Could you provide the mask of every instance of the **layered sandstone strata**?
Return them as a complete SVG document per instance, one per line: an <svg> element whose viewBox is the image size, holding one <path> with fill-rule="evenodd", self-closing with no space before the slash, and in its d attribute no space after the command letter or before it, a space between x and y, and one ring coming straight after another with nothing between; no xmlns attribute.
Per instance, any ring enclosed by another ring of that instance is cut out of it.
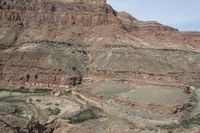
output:
<svg viewBox="0 0 200 133"><path fill-rule="evenodd" d="M1 87L12 87L43 88L66 88L73 85L80 84L85 70L84 62L84 53L81 47L74 44L67 43L71 38L79 36L79 33L70 35L69 27L77 27L78 25L82 27L94 27L100 25L112 24L118 21L114 18L115 12L104 0L95 1L93 0L52 0L48 1L34 0L2 0L0 3L0 21L1 25L0 42L0 49L3 50L0 55L1 57L0 62L0 71ZM60 36L64 39L65 43L58 43L64 41L58 37ZM54 42L47 40L53 40L57 38ZM56 34L64 34L62 35L54 35ZM36 32L37 28L39 32ZM56 29L61 29L60 31ZM16 48L9 48L14 47Z"/></svg>
<svg viewBox="0 0 200 133"><path fill-rule="evenodd" d="M2 80L2 85L36 87L55 87L66 86L80 83L82 78L86 78L91 77L96 74L103 77L109 75L117 75L117 80L122 79L119 75L126 76L125 79L144 79L156 81L179 82L195 82L199 81L199 61L198 59L199 55L198 51L199 47L199 32L179 32L177 29L154 22L144 22L139 20L124 12L119 13L114 10L103 0L96 1L90 0L81 1L81 0L25 0L2 0L0 3L0 46L1 54L0 77ZM118 61L123 62L123 64L119 64ZM143 53L150 53L148 56ZM168 59L169 55L172 59ZM27 49L24 51L20 49ZM143 48L138 50L137 48Z"/></svg>
<svg viewBox="0 0 200 133"><path fill-rule="evenodd" d="M56 43L57 47L53 42L36 42L34 43L28 43L24 44L15 50L11 49L10 50L1 52L0 55L0 86L5 88L14 87L39 88L48 88L52 89L61 88L66 88L82 83L82 76L84 73L84 63L83 59L84 54L73 46L69 44Z"/></svg>
<svg viewBox="0 0 200 133"><path fill-rule="evenodd" d="M118 15L117 16L125 28L126 29L132 34L138 38L139 42L142 42L142 44L141 44L143 47L160 48L186 49L195 50L200 48L198 44L199 44L199 35L197 35L198 31L197 33L193 32L181 32L177 29L170 27L166 25L163 25L155 21L140 21L133 17L129 14L125 12L120 12L116 14Z"/></svg>
<svg viewBox="0 0 200 133"><path fill-rule="evenodd" d="M82 24L85 26L94 25L98 25L108 23L112 23L113 20L109 20L108 16L114 12L111 7L105 4L98 4L94 3L91 5L86 2L81 3L77 2L69 2L69 1L62 3L64 2L58 1L39 1L35 0L27 1L18 1L6 0L2 0L0 4L0 21L17 22L21 23L26 26L36 24L53 23L70 26L76 24Z"/></svg>
<svg viewBox="0 0 200 133"><path fill-rule="evenodd" d="M191 131L189 126L197 127L200 113L199 105L200 97L199 87L200 77L200 54L199 50L200 36L199 32L181 32L171 27L160 24L156 22L145 22L138 20L125 12L119 13L114 10L102 0L0 0L0 100L0 131L5 132L9 131L18 132L70 132L79 133L112 132L116 133L145 132L186 132ZM54 89L50 92L46 89ZM48 127L51 125L55 127Z"/></svg>

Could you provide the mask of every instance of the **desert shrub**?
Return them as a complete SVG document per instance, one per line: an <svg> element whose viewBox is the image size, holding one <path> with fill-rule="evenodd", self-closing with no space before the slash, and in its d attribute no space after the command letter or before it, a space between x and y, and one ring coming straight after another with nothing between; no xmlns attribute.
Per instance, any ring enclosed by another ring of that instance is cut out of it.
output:
<svg viewBox="0 0 200 133"><path fill-rule="evenodd" d="M47 108L48 111L53 115L58 115L59 114L61 110L57 107L55 108Z"/></svg>

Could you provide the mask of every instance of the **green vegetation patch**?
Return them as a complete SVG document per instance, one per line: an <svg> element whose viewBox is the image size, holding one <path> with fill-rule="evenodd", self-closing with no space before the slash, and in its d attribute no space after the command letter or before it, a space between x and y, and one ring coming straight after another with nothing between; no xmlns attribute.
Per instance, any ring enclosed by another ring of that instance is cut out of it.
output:
<svg viewBox="0 0 200 133"><path fill-rule="evenodd" d="M192 86L197 89L200 89L200 83L197 83L189 85Z"/></svg>
<svg viewBox="0 0 200 133"><path fill-rule="evenodd" d="M69 118L71 124L72 123L80 123L88 120L101 118L103 116L102 111L94 107L89 107L83 110L77 114Z"/></svg>
<svg viewBox="0 0 200 133"><path fill-rule="evenodd" d="M4 96L6 97L1 97L0 100L2 102L15 103L19 102L24 103L26 103L26 100L17 98L18 97L10 96Z"/></svg>
<svg viewBox="0 0 200 133"><path fill-rule="evenodd" d="M0 89L0 92L4 92L17 93L24 93L22 94L29 93L41 93L50 94L50 91L52 90L48 89L39 88L35 89L27 89L23 87L19 87L21 88L13 89Z"/></svg>
<svg viewBox="0 0 200 133"><path fill-rule="evenodd" d="M47 108L47 109L51 114L52 115L56 115L60 114L60 110L61 111L58 107L54 108Z"/></svg>

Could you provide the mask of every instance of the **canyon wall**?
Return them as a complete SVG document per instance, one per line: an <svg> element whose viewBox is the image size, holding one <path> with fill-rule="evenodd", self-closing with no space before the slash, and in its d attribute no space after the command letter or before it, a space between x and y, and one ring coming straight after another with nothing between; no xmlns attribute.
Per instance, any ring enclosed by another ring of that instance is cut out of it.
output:
<svg viewBox="0 0 200 133"><path fill-rule="evenodd" d="M13 0L0 0L0 80L1 78L0 86L4 87L8 86L34 88L40 87L51 88L62 87L66 88L74 85L82 83L82 79L86 79L95 75L107 77L107 75L116 75L119 80L121 77L117 75L130 75L129 79L138 79L136 78L158 81L158 80L170 82L199 82L199 68L198 52L199 48L199 32L180 32L174 28L154 22L146 22L138 20L129 14L124 12L116 12L111 6L107 4L105 0ZM148 56L143 53L149 53ZM135 49L136 48L141 48L141 50ZM186 76L182 75L187 72ZM169 55L172 59L168 59Z"/></svg>
<svg viewBox="0 0 200 133"><path fill-rule="evenodd" d="M113 23L108 19L108 15L114 13L113 9L109 6L105 4L97 4L95 3L91 5L88 4L88 2L83 2L83 4L70 2L63 2L65 3L58 1L39 1L35 0L25 1L3 0L0 3L0 21L18 22L21 23L26 26L28 25L49 23L47 24L54 23L64 25L68 25L70 26L78 23L79 24L83 24L84 26L99 25L106 23Z"/></svg>

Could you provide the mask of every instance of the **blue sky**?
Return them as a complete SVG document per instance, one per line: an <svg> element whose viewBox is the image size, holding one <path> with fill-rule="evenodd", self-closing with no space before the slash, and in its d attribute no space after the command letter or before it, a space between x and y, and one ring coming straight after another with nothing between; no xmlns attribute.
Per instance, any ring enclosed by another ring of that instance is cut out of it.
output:
<svg viewBox="0 0 200 133"><path fill-rule="evenodd" d="M200 0L107 0L109 4L111 4L113 8L117 10L118 11L125 11L132 14L135 17L140 20L144 20L146 21L150 20L154 20L166 25L169 25L183 31L188 30L200 31Z"/></svg>

